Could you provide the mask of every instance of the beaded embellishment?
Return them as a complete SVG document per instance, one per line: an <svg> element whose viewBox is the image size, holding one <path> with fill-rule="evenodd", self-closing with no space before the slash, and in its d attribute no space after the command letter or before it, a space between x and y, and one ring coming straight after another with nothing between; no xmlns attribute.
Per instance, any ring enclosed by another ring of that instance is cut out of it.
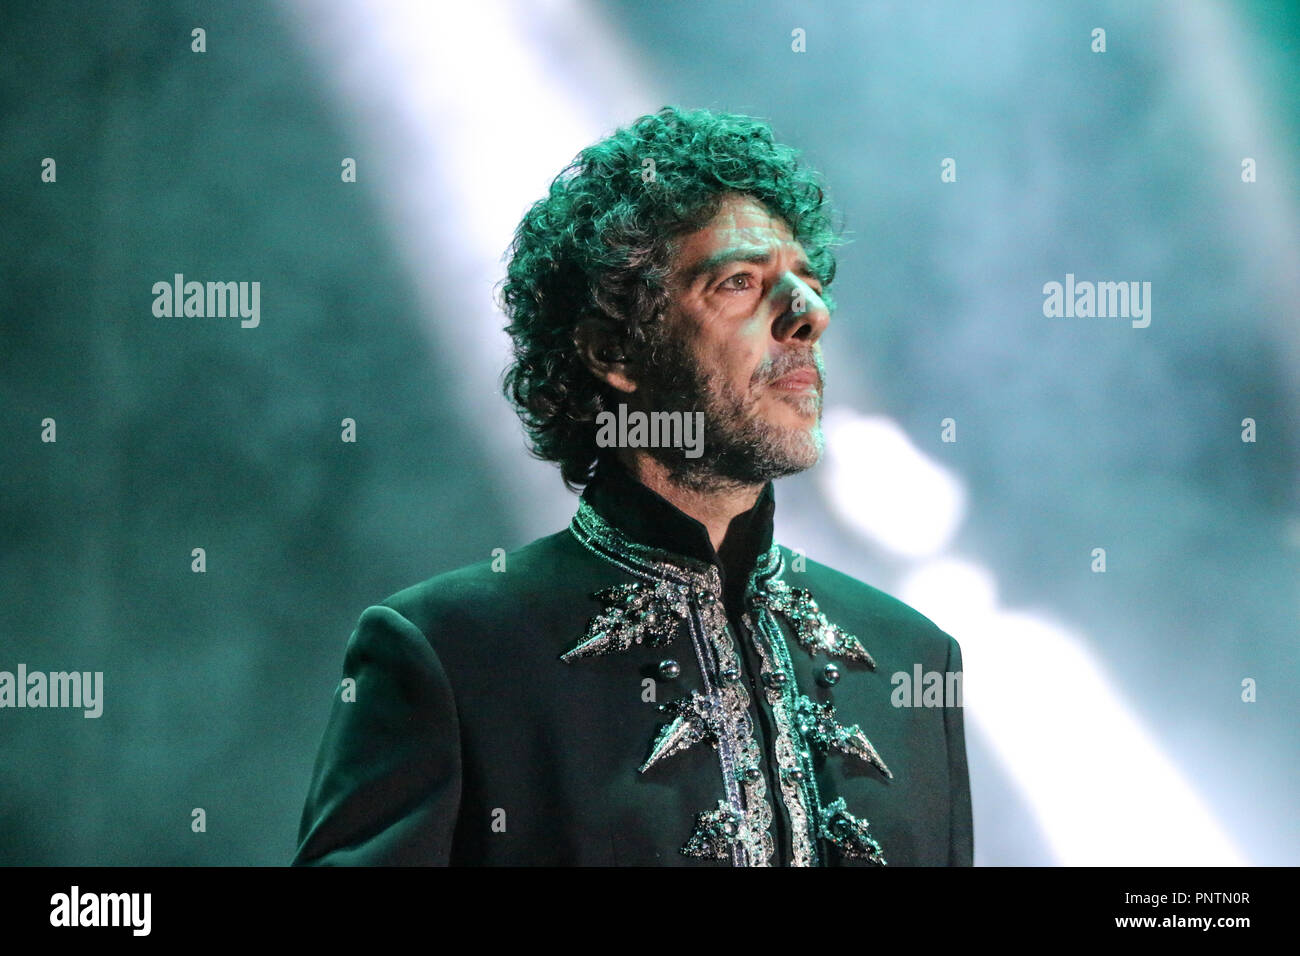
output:
<svg viewBox="0 0 1300 956"><path fill-rule="evenodd" d="M667 719L653 740L639 774L658 772L660 764L700 743L709 743L717 751L724 795L715 808L697 814L694 828L680 852L697 859L728 860L735 866L768 866L774 853L773 815L734 633L723 606L720 576L712 564L637 543L607 522L583 499L569 529L582 545L630 575L633 581L599 590L592 596L602 604L577 644L560 656L565 662L628 650L636 645L665 646L683 638L690 641L699 662L703 688L661 705ZM773 743L780 796L792 823L791 864L798 866L820 865L819 842L835 848L842 856L884 865L883 851L868 833L867 823L848 814L842 798L822 807L811 755L834 750L867 762L887 777L893 776L859 726L841 726L830 703L818 704L798 693L786 641L776 618L786 620L795 639L811 655L823 653L875 669L875 662L857 638L827 620L806 588L792 588L780 578L785 562L775 544L760 557L748 583L741 639L749 640L760 662L763 691L773 717Z"/></svg>

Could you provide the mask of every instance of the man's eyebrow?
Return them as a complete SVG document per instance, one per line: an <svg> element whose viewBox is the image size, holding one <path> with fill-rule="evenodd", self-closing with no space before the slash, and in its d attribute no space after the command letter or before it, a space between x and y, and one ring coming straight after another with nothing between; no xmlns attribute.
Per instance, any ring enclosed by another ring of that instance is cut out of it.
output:
<svg viewBox="0 0 1300 956"><path fill-rule="evenodd" d="M700 278L713 275L723 267L732 263L744 263L764 265L771 261L772 255L769 249L756 250L749 247L736 247L717 252L696 262L684 273L683 282L687 287L694 285ZM806 258L801 257L794 267L795 274L808 278L812 278L821 281L821 277L814 271Z"/></svg>

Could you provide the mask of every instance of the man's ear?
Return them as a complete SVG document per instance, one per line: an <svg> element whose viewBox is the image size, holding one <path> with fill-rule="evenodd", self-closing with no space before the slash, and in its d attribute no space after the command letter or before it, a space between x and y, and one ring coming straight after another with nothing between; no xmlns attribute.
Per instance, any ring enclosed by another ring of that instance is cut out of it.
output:
<svg viewBox="0 0 1300 956"><path fill-rule="evenodd" d="M579 323L574 332L573 340L582 361L596 377L618 391L630 394L637 390L637 384L630 371L630 363L618 338L608 327L596 320L588 319Z"/></svg>

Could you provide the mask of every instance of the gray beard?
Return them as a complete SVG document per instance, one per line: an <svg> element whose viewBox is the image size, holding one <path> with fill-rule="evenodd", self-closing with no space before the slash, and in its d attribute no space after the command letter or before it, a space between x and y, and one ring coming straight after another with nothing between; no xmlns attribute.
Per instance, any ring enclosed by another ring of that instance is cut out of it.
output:
<svg viewBox="0 0 1300 956"><path fill-rule="evenodd" d="M681 448L651 448L646 450L665 466L673 482L694 491L714 492L754 486L810 468L820 460L824 443L821 427L821 395L782 398L803 405L802 411L816 407L816 423L810 428L782 428L771 424L756 414L759 392L747 399L725 382L712 389L708 377L678 340L657 341L649 351L652 359L642 367L642 380L653 400L654 410L704 413L704 438L701 456L688 459ZM819 356L811 350L793 351L756 371L754 385L771 382L792 370L812 364L822 371Z"/></svg>

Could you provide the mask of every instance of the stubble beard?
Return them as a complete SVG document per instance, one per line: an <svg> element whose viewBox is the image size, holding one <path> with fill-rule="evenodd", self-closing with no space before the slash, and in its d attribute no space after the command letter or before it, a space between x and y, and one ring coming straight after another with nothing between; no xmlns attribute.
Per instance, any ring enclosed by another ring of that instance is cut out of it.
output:
<svg viewBox="0 0 1300 956"><path fill-rule="evenodd" d="M819 462L825 444L821 427L823 391L781 394L780 401L792 404L803 415L815 415L810 424L790 427L772 424L757 409L767 384L796 369L815 367L825 382L820 357L812 348L787 352L773 362L760 365L752 378L748 395L741 394L722 375L710 375L681 340L672 336L654 342L651 361L643 366L642 379L657 411L704 412L703 450L699 458L687 458L682 448L647 449L667 468L671 481L694 491L713 492L752 486L806 470Z"/></svg>

